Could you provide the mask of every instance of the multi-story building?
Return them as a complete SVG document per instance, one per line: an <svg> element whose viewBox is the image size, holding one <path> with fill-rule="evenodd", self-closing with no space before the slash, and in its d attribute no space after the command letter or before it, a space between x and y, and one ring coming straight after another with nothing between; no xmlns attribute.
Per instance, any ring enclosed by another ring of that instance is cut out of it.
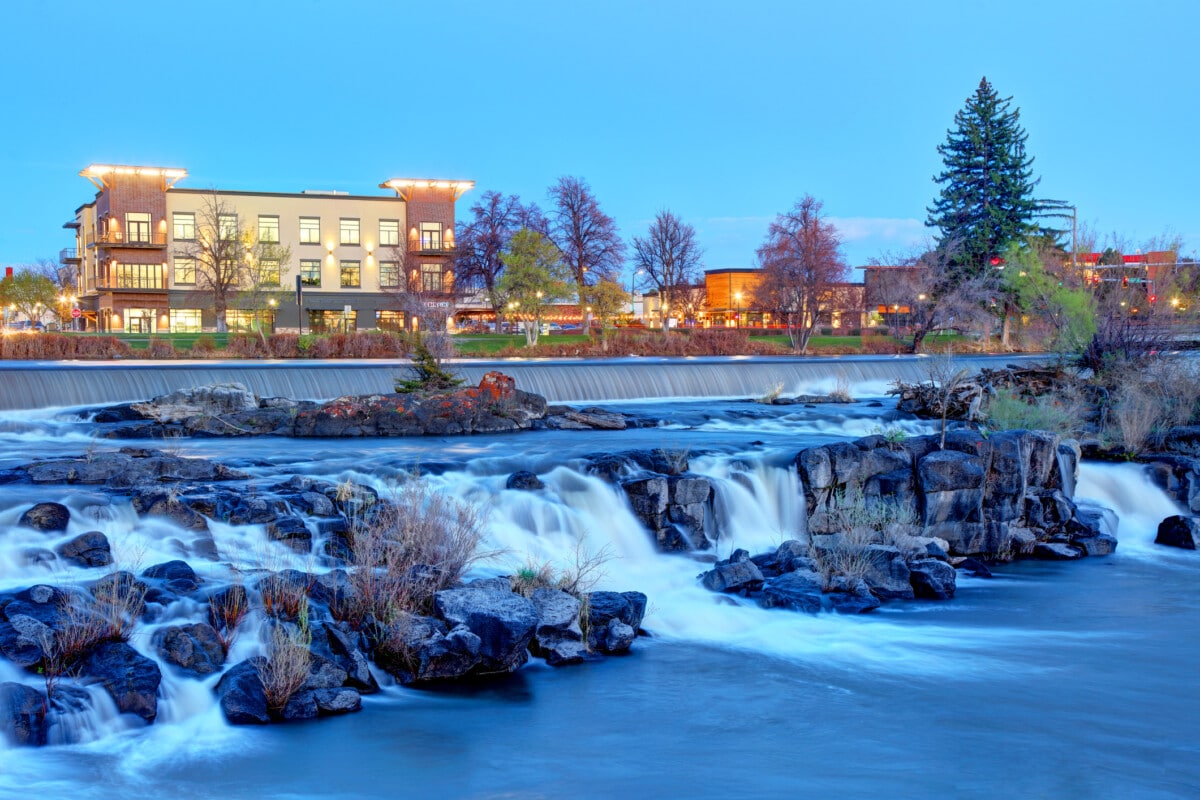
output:
<svg viewBox="0 0 1200 800"><path fill-rule="evenodd" d="M78 298L88 330L152 333L211 330L217 327L217 308L225 307L225 322L231 331L260 325L272 329L319 331L410 327L419 319L440 321L452 315L455 202L474 182L395 178L379 185L388 195L353 195L340 191L264 192L187 189L175 185L188 174L182 169L139 166L91 165L80 173L99 189L94 199L80 207L66 227L75 229L77 247L62 252L64 261L78 266ZM253 271L230 263L234 255L253 264ZM235 287L223 275L236 273Z"/></svg>

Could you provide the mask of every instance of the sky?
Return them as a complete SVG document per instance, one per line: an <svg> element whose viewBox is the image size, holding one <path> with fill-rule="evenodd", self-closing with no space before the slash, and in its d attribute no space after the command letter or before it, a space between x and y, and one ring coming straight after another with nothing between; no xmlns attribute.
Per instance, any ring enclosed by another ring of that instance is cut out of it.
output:
<svg viewBox="0 0 1200 800"><path fill-rule="evenodd" d="M1131 250L1165 237L1181 237L1185 255L1200 251L1200 2L968 2L720 2L669 0L585 2L312 2L130 2L109 6L70 2L12 4L4 9L5 46L0 49L0 138L0 265L30 263L74 244L63 224L95 191L78 172L92 162L181 167L190 174L179 186L263 191L340 190L371 195L392 176L473 179L477 187L459 202L460 220L485 190L513 193L546 207L546 189L563 174L585 178L626 239L644 234L657 211L669 209L696 228L707 269L750 266L771 220L807 193L820 200L841 234L850 264L912 249L932 234L924 225L941 164L936 148L983 75L1019 109L1039 183L1036 194L1076 205L1081 225Z"/></svg>

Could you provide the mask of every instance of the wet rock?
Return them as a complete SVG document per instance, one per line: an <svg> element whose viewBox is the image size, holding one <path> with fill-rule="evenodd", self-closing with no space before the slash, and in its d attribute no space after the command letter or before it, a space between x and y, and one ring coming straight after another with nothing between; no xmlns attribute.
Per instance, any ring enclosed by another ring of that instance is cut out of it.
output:
<svg viewBox="0 0 1200 800"><path fill-rule="evenodd" d="M545 485L535 473L528 471L523 470L512 473L507 479L505 489L527 491L535 491L544 489Z"/></svg>
<svg viewBox="0 0 1200 800"><path fill-rule="evenodd" d="M70 512L67 507L59 503L48 502L37 504L24 512L18 521L19 525L30 527L41 532L61 532L66 530L70 519Z"/></svg>
<svg viewBox="0 0 1200 800"><path fill-rule="evenodd" d="M103 599L107 602L118 604L127 608L133 617L140 617L145 611L144 599L150 588L143 582L139 581L132 573L125 571L118 571L105 576L91 585L89 590L93 597Z"/></svg>
<svg viewBox="0 0 1200 800"><path fill-rule="evenodd" d="M26 548L21 551L21 557L23 565L28 566L34 566L47 565L51 564L57 560L56 554L51 550L44 548L34 547Z"/></svg>
<svg viewBox="0 0 1200 800"><path fill-rule="evenodd" d="M267 724L271 721L266 695L260 675L260 670L266 666L266 659L259 655L240 663L229 669L221 678L215 688L222 711L227 721L234 725L257 724Z"/></svg>
<svg viewBox="0 0 1200 800"><path fill-rule="evenodd" d="M464 626L480 639L480 670L484 672L513 671L528 660L527 648L534 635L538 621L538 612L532 601L509 591L469 588L443 590L435 594L434 603L437 614L451 627Z"/></svg>
<svg viewBox="0 0 1200 800"><path fill-rule="evenodd" d="M46 696L41 692L25 685L9 682L0 683L0 735L14 745L35 746L46 745L48 726L46 719L48 704Z"/></svg>
<svg viewBox="0 0 1200 800"><path fill-rule="evenodd" d="M623 414L598 408L588 408L580 411L568 410L561 416L565 419L588 429L609 430L625 430L627 426L626 418Z"/></svg>
<svg viewBox="0 0 1200 800"><path fill-rule="evenodd" d="M1033 552L1033 557L1044 560L1073 560L1084 557L1085 553L1082 549L1063 542L1040 542L1035 545Z"/></svg>
<svg viewBox="0 0 1200 800"><path fill-rule="evenodd" d="M731 593L736 592L746 593L756 591L763 587L764 577L758 566L753 561L747 560L740 562L715 565L714 569L701 575L701 581L704 586L711 591Z"/></svg>
<svg viewBox="0 0 1200 800"><path fill-rule="evenodd" d="M338 715L360 711L362 707L361 693L354 688L346 687L341 688L325 689L314 691L313 696L320 715L325 716Z"/></svg>
<svg viewBox="0 0 1200 800"><path fill-rule="evenodd" d="M1185 549L1193 550L1200 549L1200 517L1176 515L1165 518L1158 526L1155 543Z"/></svg>
<svg viewBox="0 0 1200 800"><path fill-rule="evenodd" d="M977 559L968 557L963 559L957 563L959 567L974 577L989 579L993 577L991 570L983 563Z"/></svg>
<svg viewBox="0 0 1200 800"><path fill-rule="evenodd" d="M125 642L106 642L97 647L80 665L81 675L99 682L111 696L120 712L135 714L147 722L153 722L157 714L157 692L162 677L156 662L142 656Z"/></svg>
<svg viewBox="0 0 1200 800"><path fill-rule="evenodd" d="M375 644L375 663L403 683L434 681L462 677L480 664L482 640L464 625L449 630L441 620L414 615L404 615L389 627Z"/></svg>
<svg viewBox="0 0 1200 800"><path fill-rule="evenodd" d="M365 693L373 693L379 690L378 684L371 672L368 660L359 647L357 636L348 630L329 622L316 622L311 625L311 642L310 649L315 657L321 658L335 665L344 675L340 684L351 687Z"/></svg>
<svg viewBox="0 0 1200 800"><path fill-rule="evenodd" d="M301 690L292 695L288 700L283 709L280 710L278 716L281 720L290 722L314 719L318 717L319 711L314 692Z"/></svg>
<svg viewBox="0 0 1200 800"><path fill-rule="evenodd" d="M198 623L188 625L167 627L156 632L154 639L155 648L162 659L196 675L206 675L220 672L223 667L225 659L225 650L217 631L207 624Z"/></svg>
<svg viewBox="0 0 1200 800"><path fill-rule="evenodd" d="M916 598L926 599L945 600L953 598L956 590L956 572L953 567L943 561L935 559L922 559L910 563L910 582Z"/></svg>
<svg viewBox="0 0 1200 800"><path fill-rule="evenodd" d="M245 587L236 583L222 588L212 593L209 598L207 612L209 625L218 630L225 630L228 634L230 626L236 626L249 608L249 599Z"/></svg>
<svg viewBox="0 0 1200 800"><path fill-rule="evenodd" d="M174 560L151 566L142 572L142 577L161 581L168 590L178 594L190 594L198 589L200 580L196 573L184 560Z"/></svg>
<svg viewBox="0 0 1200 800"><path fill-rule="evenodd" d="M85 567L107 566L113 562L109 541L103 533L98 531L91 531L75 537L55 548L57 553L69 562Z"/></svg>
<svg viewBox="0 0 1200 800"><path fill-rule="evenodd" d="M140 515L164 518L184 529L199 531L208 531L206 519L183 502L176 493L165 489L149 487L135 489L131 499L134 510Z"/></svg>
<svg viewBox="0 0 1200 800"><path fill-rule="evenodd" d="M807 570L795 570L782 575L772 580L764 587L762 597L759 598L759 605L764 608L777 608L814 613L820 611L822 607L823 582L818 574Z"/></svg>
<svg viewBox="0 0 1200 800"><path fill-rule="evenodd" d="M862 577L874 595L881 599L913 599L914 592L910 579L910 570L903 555L894 547L882 545L868 545L865 549L866 569Z"/></svg>
<svg viewBox="0 0 1200 800"><path fill-rule="evenodd" d="M314 491L307 491L289 498L292 505L300 511L311 516L328 517L336 516L336 512L333 501L324 494Z"/></svg>
<svg viewBox="0 0 1200 800"><path fill-rule="evenodd" d="M313 536L304 519L296 516L286 516L275 520L267 525L266 532L270 539L281 543L290 550L302 554L311 553ZM333 505L322 495L315 495L328 503L331 512Z"/></svg>
<svg viewBox="0 0 1200 800"><path fill-rule="evenodd" d="M602 651L609 654L615 654L627 652L636 638L636 632L634 628L614 618L610 619L604 631Z"/></svg>
<svg viewBox="0 0 1200 800"><path fill-rule="evenodd" d="M867 613L876 609L881 605L880 599L873 594L871 589L864 580L847 576L834 576L830 582L830 592L826 595L826 599L833 611L840 614L858 614Z"/></svg>
<svg viewBox="0 0 1200 800"><path fill-rule="evenodd" d="M539 588L530 596L539 617L534 637L530 644L532 654L546 659L550 666L560 666L582 662L586 654L580 623L581 602L567 592L549 588Z"/></svg>
<svg viewBox="0 0 1200 800"><path fill-rule="evenodd" d="M629 627L635 632L640 629L646 606L646 596L639 592L630 592L620 593L608 591L591 592L584 597L584 604L586 609L588 649L595 652L610 653L609 644L610 622L615 620Z"/></svg>

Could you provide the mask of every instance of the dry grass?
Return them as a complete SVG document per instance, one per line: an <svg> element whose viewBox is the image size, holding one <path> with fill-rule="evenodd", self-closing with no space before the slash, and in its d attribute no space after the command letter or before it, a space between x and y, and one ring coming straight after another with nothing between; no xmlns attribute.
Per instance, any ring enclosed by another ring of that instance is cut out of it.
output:
<svg viewBox="0 0 1200 800"><path fill-rule="evenodd" d="M239 627L249 611L248 597L244 588L239 581L217 595L210 598L209 605L210 617L224 651L227 655L237 637Z"/></svg>
<svg viewBox="0 0 1200 800"><path fill-rule="evenodd" d="M1116 403L1112 411L1112 420L1116 427L1122 447L1127 456L1136 456L1144 452L1150 446L1152 438L1161 419L1162 410L1156 400L1141 387L1132 385L1124 388L1119 392Z"/></svg>
<svg viewBox="0 0 1200 800"><path fill-rule="evenodd" d="M595 553L589 552L582 541L577 544L570 564L558 568L549 561L538 564L529 559L525 566L509 577L511 588L516 593L529 598L538 588L549 588L558 589L578 597L589 593L605 575L604 566L613 557L610 547L606 545Z"/></svg>
<svg viewBox="0 0 1200 800"><path fill-rule="evenodd" d="M307 603L304 603L297 626L278 624L272 626L266 661L259 666L259 676L266 696L269 709L277 713L281 711L292 697L304 684L309 675L311 635L307 622Z"/></svg>
<svg viewBox="0 0 1200 800"><path fill-rule="evenodd" d="M918 522L915 511L890 499L866 497L860 486L853 483L834 495L828 509L836 534L814 537L812 554L827 590L838 576L844 576L852 580L861 579L871 570L876 556L870 546L880 544L896 547L903 552L913 551L915 544L911 535Z"/></svg>
<svg viewBox="0 0 1200 800"><path fill-rule="evenodd" d="M410 481L397 488L392 497L351 518L348 539L350 555L350 591L334 605L333 613L357 626L366 624L387 625L407 613L425 613L430 609L434 593L458 583L472 564L490 554L480 552L484 529L483 517L477 508L435 491L419 481Z"/></svg>

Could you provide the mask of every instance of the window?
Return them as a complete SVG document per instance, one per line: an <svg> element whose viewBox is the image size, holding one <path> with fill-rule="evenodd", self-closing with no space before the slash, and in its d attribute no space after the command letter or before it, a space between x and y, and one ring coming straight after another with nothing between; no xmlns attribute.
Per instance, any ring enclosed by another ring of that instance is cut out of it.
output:
<svg viewBox="0 0 1200 800"><path fill-rule="evenodd" d="M379 225L379 242L380 246L398 246L400 229L398 220L380 220Z"/></svg>
<svg viewBox="0 0 1200 800"><path fill-rule="evenodd" d="M312 333L346 332L355 330L357 326L357 312L352 309L350 314L346 315L342 311L324 310L310 310L308 312L308 327Z"/></svg>
<svg viewBox="0 0 1200 800"><path fill-rule="evenodd" d="M193 333L202 331L202 309L171 309L169 313L170 331L180 333Z"/></svg>
<svg viewBox="0 0 1200 800"><path fill-rule="evenodd" d="M400 284L400 274L399 263L395 261L379 261L379 280L381 288L399 288Z"/></svg>
<svg viewBox="0 0 1200 800"><path fill-rule="evenodd" d="M173 238L177 241L194 241L196 238L196 231L195 214L188 212L177 212L173 214Z"/></svg>
<svg viewBox="0 0 1200 800"><path fill-rule="evenodd" d="M146 308L126 308L124 314L124 329L126 333L136 333L151 334L156 332L156 324L157 320L154 309Z"/></svg>
<svg viewBox="0 0 1200 800"><path fill-rule="evenodd" d="M176 256L174 260L174 270L173 281L175 285L195 285L196 281L196 259L189 257L180 257ZM172 323L172 330L176 329L174 323Z"/></svg>
<svg viewBox="0 0 1200 800"><path fill-rule="evenodd" d="M130 243L140 243L149 244L151 240L151 215L147 213L131 213L126 213L126 241Z"/></svg>
<svg viewBox="0 0 1200 800"><path fill-rule="evenodd" d="M162 264L144 264L122 263L117 262L110 267L111 288L130 289L163 289L163 274L164 270Z"/></svg>
<svg viewBox="0 0 1200 800"><path fill-rule="evenodd" d="M264 243L279 243L279 217L276 215L260 215L258 218L258 241Z"/></svg>
<svg viewBox="0 0 1200 800"><path fill-rule="evenodd" d="M301 284L304 286L321 287L321 261L317 259L300 261L300 272Z"/></svg>
<svg viewBox="0 0 1200 800"><path fill-rule="evenodd" d="M340 244L345 245L356 245L360 244L360 220L356 218L341 218L339 223L340 237Z"/></svg>
<svg viewBox="0 0 1200 800"><path fill-rule="evenodd" d="M238 234L239 224L238 218L236 214L218 214L218 235L221 240L231 240L236 238Z"/></svg>
<svg viewBox="0 0 1200 800"><path fill-rule="evenodd" d="M403 311L387 310L378 310L376 313L376 327L381 330L397 332L402 332L405 327L405 315Z"/></svg>
<svg viewBox="0 0 1200 800"><path fill-rule="evenodd" d="M439 292L443 291L443 273L441 265L427 263L421 265L421 290L425 292Z"/></svg>
<svg viewBox="0 0 1200 800"><path fill-rule="evenodd" d="M262 330L269 333L274 332L275 318L275 312L270 310L262 310L258 311L235 309L226 309L226 323L229 330L235 332L248 332Z"/></svg>
<svg viewBox="0 0 1200 800"><path fill-rule="evenodd" d="M280 260L276 259L262 259L259 263L258 277L260 286L267 287L276 287L280 286L281 280Z"/></svg>
<svg viewBox="0 0 1200 800"><path fill-rule="evenodd" d="M320 244L320 217L300 217L300 244Z"/></svg>
<svg viewBox="0 0 1200 800"><path fill-rule="evenodd" d="M344 260L340 262L340 286L343 288L360 288L361 284L361 262L356 260Z"/></svg>
<svg viewBox="0 0 1200 800"><path fill-rule="evenodd" d="M420 248L423 250L438 250L442 249L442 237L443 227L441 223L433 222L422 222L420 225Z"/></svg>

